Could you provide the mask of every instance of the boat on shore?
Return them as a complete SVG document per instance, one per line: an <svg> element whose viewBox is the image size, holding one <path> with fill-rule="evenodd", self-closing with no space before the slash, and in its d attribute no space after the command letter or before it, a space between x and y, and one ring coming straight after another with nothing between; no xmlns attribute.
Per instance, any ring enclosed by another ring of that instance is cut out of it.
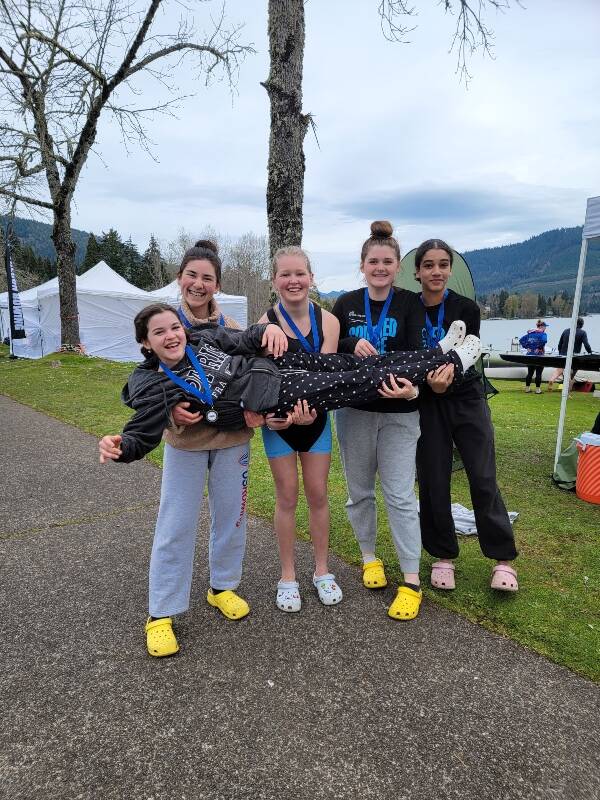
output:
<svg viewBox="0 0 600 800"><path fill-rule="evenodd" d="M527 366L542 364L544 368L542 374L542 380L546 383L557 367L563 367L567 358L556 353L539 356L528 356L519 349L518 351L505 352L490 350L483 352L483 359L485 375L489 378L503 379L524 381L527 374ZM577 382L590 382L600 384L600 354L578 354L573 356L573 368L577 370L575 378Z"/></svg>

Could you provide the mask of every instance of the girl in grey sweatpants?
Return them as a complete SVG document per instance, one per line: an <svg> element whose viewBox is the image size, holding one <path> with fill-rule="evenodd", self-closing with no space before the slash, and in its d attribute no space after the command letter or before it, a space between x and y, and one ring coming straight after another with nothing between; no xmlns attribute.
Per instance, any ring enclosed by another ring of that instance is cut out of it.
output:
<svg viewBox="0 0 600 800"><path fill-rule="evenodd" d="M209 538L209 561L210 585L213 589L221 591L237 589L241 579L246 540L246 500L249 459L248 442L241 445L212 450L182 450L165 444L160 507L155 532L150 564L149 583L149 615L155 618L169 617L186 611L189 606L195 546L207 472L208 476L208 496L211 522Z"/></svg>

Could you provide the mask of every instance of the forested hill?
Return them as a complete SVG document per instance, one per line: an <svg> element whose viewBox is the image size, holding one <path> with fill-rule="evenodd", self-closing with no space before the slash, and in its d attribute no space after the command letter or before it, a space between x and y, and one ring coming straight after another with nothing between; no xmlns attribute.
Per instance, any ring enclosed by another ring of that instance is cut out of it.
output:
<svg viewBox="0 0 600 800"><path fill-rule="evenodd" d="M470 251L463 254L472 271L478 297L504 289L511 293L541 292L547 295L565 290L571 295L574 291L582 239L582 227L554 229L535 236L521 243ZM600 242L596 241L589 245L584 282L585 294L600 294Z"/></svg>
<svg viewBox="0 0 600 800"><path fill-rule="evenodd" d="M52 226L38 221L16 217L13 221L13 231L24 246L31 247L35 254L40 257L49 259L54 263L56 259L56 253L51 238ZM75 260L77 267L81 265L85 256L89 233L72 228L72 233L76 246ZM6 232L7 217L0 215L3 231Z"/></svg>

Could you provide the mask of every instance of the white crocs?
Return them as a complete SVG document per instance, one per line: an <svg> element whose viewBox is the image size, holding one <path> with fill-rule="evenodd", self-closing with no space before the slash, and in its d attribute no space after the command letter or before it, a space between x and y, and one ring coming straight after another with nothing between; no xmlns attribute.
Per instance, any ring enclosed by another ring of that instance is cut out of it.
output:
<svg viewBox="0 0 600 800"><path fill-rule="evenodd" d="M466 326L464 322L460 320L456 320L451 323L445 336L440 340L438 344L444 354L446 354L451 350L462 344L465 338L466 332Z"/></svg>
<svg viewBox="0 0 600 800"><path fill-rule="evenodd" d="M481 342L479 338L473 335L467 335L462 344L453 349L454 351L459 358L465 372L476 363L480 356L481 352Z"/></svg>
<svg viewBox="0 0 600 800"><path fill-rule="evenodd" d="M336 584L334 574L328 573L321 576L313 575L313 583L318 593L319 599L321 603L328 606L337 604L342 601L343 595L341 588Z"/></svg>
<svg viewBox="0 0 600 800"><path fill-rule="evenodd" d="M301 608L301 598L299 592L299 584L296 580L290 581L286 581L280 580L277 585L276 604L279 609L285 612L298 612Z"/></svg>

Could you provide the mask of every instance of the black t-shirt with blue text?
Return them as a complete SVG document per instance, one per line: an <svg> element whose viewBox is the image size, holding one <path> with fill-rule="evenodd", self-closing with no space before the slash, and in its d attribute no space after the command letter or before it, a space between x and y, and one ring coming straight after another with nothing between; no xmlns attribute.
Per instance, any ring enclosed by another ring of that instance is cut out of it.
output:
<svg viewBox="0 0 600 800"><path fill-rule="evenodd" d="M364 287L341 295L335 302L332 312L340 322L340 337L338 351L344 353L353 353L359 338L369 339L364 297ZM410 301L414 293L393 286L393 296L386 317L378 347L381 354L399 350L415 349L407 345L405 325ZM363 410L381 413L406 413L418 410L417 401L411 401L382 398L366 406L355 406ZM372 326L377 326L385 301L370 300L370 310Z"/></svg>

